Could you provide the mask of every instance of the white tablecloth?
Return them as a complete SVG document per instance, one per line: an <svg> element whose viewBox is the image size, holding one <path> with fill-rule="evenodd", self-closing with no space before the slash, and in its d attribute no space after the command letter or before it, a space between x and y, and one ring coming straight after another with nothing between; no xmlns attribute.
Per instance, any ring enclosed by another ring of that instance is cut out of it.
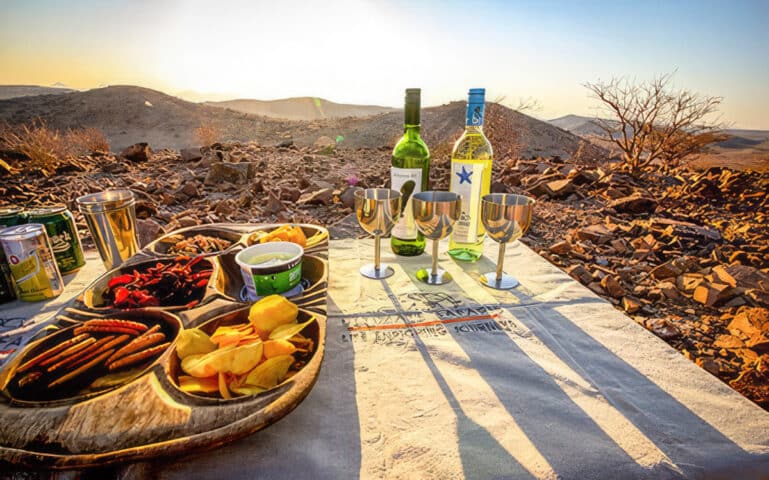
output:
<svg viewBox="0 0 769 480"><path fill-rule="evenodd" d="M429 257L397 258L396 275L383 282L360 277L358 267L373 257L373 241L331 241L326 355L319 380L306 400L281 421L244 439L213 450L183 457L106 469L103 473L128 477L197 478L343 479L348 478L576 478L705 478L748 479L769 477L769 414L728 387L518 242L508 247L505 268L522 282L519 288L503 293L479 286L477 275L493 269L497 245L487 241L484 259L474 264L455 263L441 250L440 264L454 275L455 282L438 288L418 283L412 274L420 267L429 265ZM10 304L8 312L23 318L23 311L45 315L56 306ZM73 290L81 275L92 275L91 265L67 286ZM396 261L385 245L382 260Z"/></svg>

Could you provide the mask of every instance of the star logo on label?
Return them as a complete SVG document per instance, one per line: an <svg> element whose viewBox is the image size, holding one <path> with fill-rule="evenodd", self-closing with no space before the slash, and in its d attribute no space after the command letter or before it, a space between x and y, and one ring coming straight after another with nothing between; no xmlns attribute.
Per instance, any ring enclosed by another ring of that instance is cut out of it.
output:
<svg viewBox="0 0 769 480"><path fill-rule="evenodd" d="M472 184L470 177L471 177L473 173L472 171L470 172L466 171L464 164L462 167L462 171L460 172L456 172L456 173L459 177L460 181L459 183L460 185L464 183Z"/></svg>

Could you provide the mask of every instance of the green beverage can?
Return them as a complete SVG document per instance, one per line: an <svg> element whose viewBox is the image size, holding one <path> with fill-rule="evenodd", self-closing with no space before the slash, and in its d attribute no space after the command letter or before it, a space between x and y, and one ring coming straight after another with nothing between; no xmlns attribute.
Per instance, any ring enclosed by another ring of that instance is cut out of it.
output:
<svg viewBox="0 0 769 480"><path fill-rule="evenodd" d="M51 244L43 224L28 224L10 227L0 230L0 245L4 250L7 257L11 273L16 285L16 291L20 300L27 301L38 301L56 297L63 292L63 282L52 252Z"/></svg>
<svg viewBox="0 0 769 480"><path fill-rule="evenodd" d="M21 207L9 206L0 207L0 228L14 226L22 224L27 223L25 216Z"/></svg>
<svg viewBox="0 0 769 480"><path fill-rule="evenodd" d="M30 223L44 224L61 274L69 274L75 272L85 265L85 260L81 243L74 220L73 214L64 206L55 206L31 209L26 212Z"/></svg>

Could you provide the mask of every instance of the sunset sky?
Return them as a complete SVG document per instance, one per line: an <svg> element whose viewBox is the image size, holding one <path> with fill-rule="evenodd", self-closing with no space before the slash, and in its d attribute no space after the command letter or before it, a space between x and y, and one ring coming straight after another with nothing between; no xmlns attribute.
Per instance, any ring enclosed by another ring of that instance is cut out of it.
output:
<svg viewBox="0 0 769 480"><path fill-rule="evenodd" d="M571 113L593 114L584 82L621 76L643 80L677 69L675 84L703 94L723 96L722 117L738 128L769 129L769 1L513 1L481 2L444 0L426 1L322 1L72 0L68 1L4 0L0 4L0 84L63 84L79 90L114 84L137 84L193 100L236 98L274 99L295 96L319 96L336 102L401 106L404 88L416 86L423 88L423 105L435 105L464 98L468 87L485 86L488 99L514 104L523 96L537 99L542 108L533 114L547 119Z"/></svg>

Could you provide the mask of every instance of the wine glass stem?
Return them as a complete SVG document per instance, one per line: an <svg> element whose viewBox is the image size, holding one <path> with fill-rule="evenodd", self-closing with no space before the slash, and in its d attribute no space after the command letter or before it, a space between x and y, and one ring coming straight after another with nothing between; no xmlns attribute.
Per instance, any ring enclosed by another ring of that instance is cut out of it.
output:
<svg viewBox="0 0 769 480"><path fill-rule="evenodd" d="M376 234L378 235L375 235L375 270L378 271L380 270L380 235Z"/></svg>
<svg viewBox="0 0 769 480"><path fill-rule="evenodd" d="M438 240L433 240L432 253L432 270L431 275L434 277L438 275L438 248L439 244Z"/></svg>
<svg viewBox="0 0 769 480"><path fill-rule="evenodd" d="M499 250L497 263L496 276L496 281L499 282L501 281L503 273L503 264L504 260L506 243L500 242L499 246Z"/></svg>

